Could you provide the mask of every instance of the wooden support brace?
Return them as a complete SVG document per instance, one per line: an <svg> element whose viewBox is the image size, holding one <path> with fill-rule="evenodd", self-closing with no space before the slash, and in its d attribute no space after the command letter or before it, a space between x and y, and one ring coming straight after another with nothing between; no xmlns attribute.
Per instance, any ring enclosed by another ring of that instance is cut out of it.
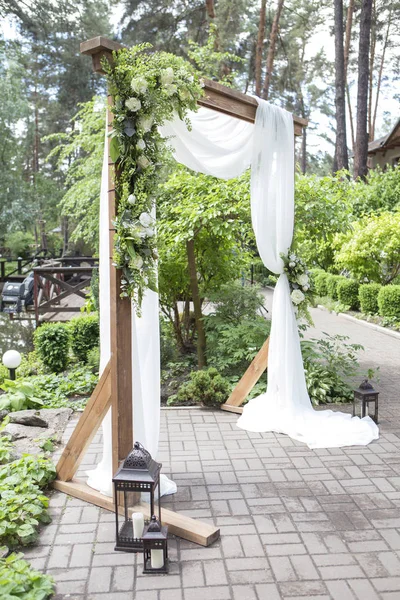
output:
<svg viewBox="0 0 400 600"><path fill-rule="evenodd" d="M58 480L66 482L70 481L76 472L85 453L100 425L111 404L111 388L110 363L108 363L71 436L59 460L56 468Z"/></svg>
<svg viewBox="0 0 400 600"><path fill-rule="evenodd" d="M222 410L241 413L242 411L241 405L260 378L264 372L268 365L269 342L269 338L268 338L238 383L235 387L226 403L221 406Z"/></svg>
<svg viewBox="0 0 400 600"><path fill-rule="evenodd" d="M220 530L214 526L171 511L167 509L161 508L161 512L162 524L169 526L169 532L174 535L203 546L209 546L220 537ZM115 509L113 499L98 492L89 487L86 483L80 480L74 480L69 482L57 481L53 482L53 487L58 490L80 499L114 512ZM149 504L141 502L129 509L129 513L136 512L142 512L146 518L150 518ZM123 507L119 506L119 512L123 513Z"/></svg>

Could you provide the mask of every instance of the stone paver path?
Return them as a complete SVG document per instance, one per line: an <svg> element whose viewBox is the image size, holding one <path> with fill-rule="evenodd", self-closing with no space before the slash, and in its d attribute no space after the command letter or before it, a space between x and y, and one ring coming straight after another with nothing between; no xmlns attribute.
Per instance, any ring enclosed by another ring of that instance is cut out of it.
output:
<svg viewBox="0 0 400 600"><path fill-rule="evenodd" d="M221 527L221 539L208 549L176 538L170 540L171 573L167 576L142 575L142 558L131 554L114 552L114 518L112 514L56 492L51 499L53 523L43 529L38 546L28 550L25 555L36 567L53 575L57 582L57 599L86 600L400 600L400 453L399 394L400 378L398 373L400 341L318 311L314 316L318 330L351 335L352 341L362 343L371 364L381 363L380 439L368 446L326 450L311 450L283 435L249 433L236 428L236 416L218 411L198 410L163 410L160 453L163 470L178 483L178 494L162 500L165 506ZM96 463L101 453L99 434L86 455L83 471Z"/></svg>

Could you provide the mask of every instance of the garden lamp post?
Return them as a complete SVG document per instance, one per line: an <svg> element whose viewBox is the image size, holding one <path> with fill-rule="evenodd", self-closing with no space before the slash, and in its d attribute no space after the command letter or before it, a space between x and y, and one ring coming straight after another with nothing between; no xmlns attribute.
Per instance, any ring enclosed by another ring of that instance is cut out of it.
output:
<svg viewBox="0 0 400 600"><path fill-rule="evenodd" d="M20 366L21 362L21 355L18 351L14 350L9 350L4 353L2 360L5 367L9 369L10 375L10 380L15 380L16 376L16 369Z"/></svg>

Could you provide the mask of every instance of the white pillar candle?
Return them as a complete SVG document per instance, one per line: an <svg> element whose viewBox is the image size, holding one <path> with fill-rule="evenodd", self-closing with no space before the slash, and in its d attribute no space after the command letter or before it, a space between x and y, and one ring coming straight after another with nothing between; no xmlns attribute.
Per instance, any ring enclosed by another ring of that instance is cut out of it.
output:
<svg viewBox="0 0 400 600"><path fill-rule="evenodd" d="M162 549L158 550L151 550L151 567L154 569L158 569L163 567L164 565L164 553Z"/></svg>
<svg viewBox="0 0 400 600"><path fill-rule="evenodd" d="M133 529L133 534L134 538L140 539L141 538L143 534L144 524L144 515L141 513L133 513L132 515Z"/></svg>

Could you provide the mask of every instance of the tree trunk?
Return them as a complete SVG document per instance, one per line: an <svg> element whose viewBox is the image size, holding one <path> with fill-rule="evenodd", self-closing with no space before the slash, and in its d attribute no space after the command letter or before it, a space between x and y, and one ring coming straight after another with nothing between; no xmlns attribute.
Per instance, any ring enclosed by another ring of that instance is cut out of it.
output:
<svg viewBox="0 0 400 600"><path fill-rule="evenodd" d="M255 59L255 92L257 96L261 96L261 89L262 81L261 83L262 71L262 61L264 42L265 31L266 13L266 0L261 0L261 4L259 20L258 36L257 41Z"/></svg>
<svg viewBox="0 0 400 600"><path fill-rule="evenodd" d="M274 18L272 24L269 42L266 67L266 74L263 87L262 98L268 100L269 93L273 68L274 59L278 32L279 22L283 7L284 3L284 0L278 0L278 4Z"/></svg>
<svg viewBox="0 0 400 600"><path fill-rule="evenodd" d="M335 97L336 119L336 133L335 152L334 171L344 169L348 170L348 156L346 134L346 107L345 84L345 68L343 30L343 0L334 0L334 18L335 40Z"/></svg>
<svg viewBox="0 0 400 600"><path fill-rule="evenodd" d="M197 344L198 366L199 369L203 368L206 364L205 349L206 351L206 341L204 327L202 319L201 301L199 292L194 245L194 238L186 242L189 275L191 288L197 334Z"/></svg>
<svg viewBox="0 0 400 600"><path fill-rule="evenodd" d="M354 178L364 178L367 174L368 140L367 122L368 114L369 53L371 24L372 6L372 0L362 0L360 20L359 50L358 63L357 114L356 141L355 149L354 166Z"/></svg>
<svg viewBox="0 0 400 600"><path fill-rule="evenodd" d="M375 136L375 130L377 114L379 98L384 66L385 55L389 40L389 34L391 25L392 11L392 7L390 7L387 25L386 33L383 45L379 71L378 76L376 94L374 111L373 116L372 123L370 131L370 140L372 141Z"/></svg>
<svg viewBox="0 0 400 600"><path fill-rule="evenodd" d="M302 174L306 174L307 168L307 153L306 155L307 149L307 148L306 128L303 128L302 135L302 141L301 162L301 170Z"/></svg>
<svg viewBox="0 0 400 600"><path fill-rule="evenodd" d="M344 58L345 80L347 102L349 115L351 137L352 149L354 152L355 144L355 139L353 119L352 109L350 95L349 87L347 77L350 51L351 35L355 0L350 0L347 11L346 26L345 38L344 51Z"/></svg>
<svg viewBox="0 0 400 600"><path fill-rule="evenodd" d="M373 0L372 14L371 21L370 46L369 76L368 108L368 138L371 142L372 119L373 81L373 75L375 60L376 43L377 39L376 28L376 7L375 0Z"/></svg>
<svg viewBox="0 0 400 600"><path fill-rule="evenodd" d="M214 0L206 0L206 2L205 2L207 14L210 19L214 19L215 17Z"/></svg>

